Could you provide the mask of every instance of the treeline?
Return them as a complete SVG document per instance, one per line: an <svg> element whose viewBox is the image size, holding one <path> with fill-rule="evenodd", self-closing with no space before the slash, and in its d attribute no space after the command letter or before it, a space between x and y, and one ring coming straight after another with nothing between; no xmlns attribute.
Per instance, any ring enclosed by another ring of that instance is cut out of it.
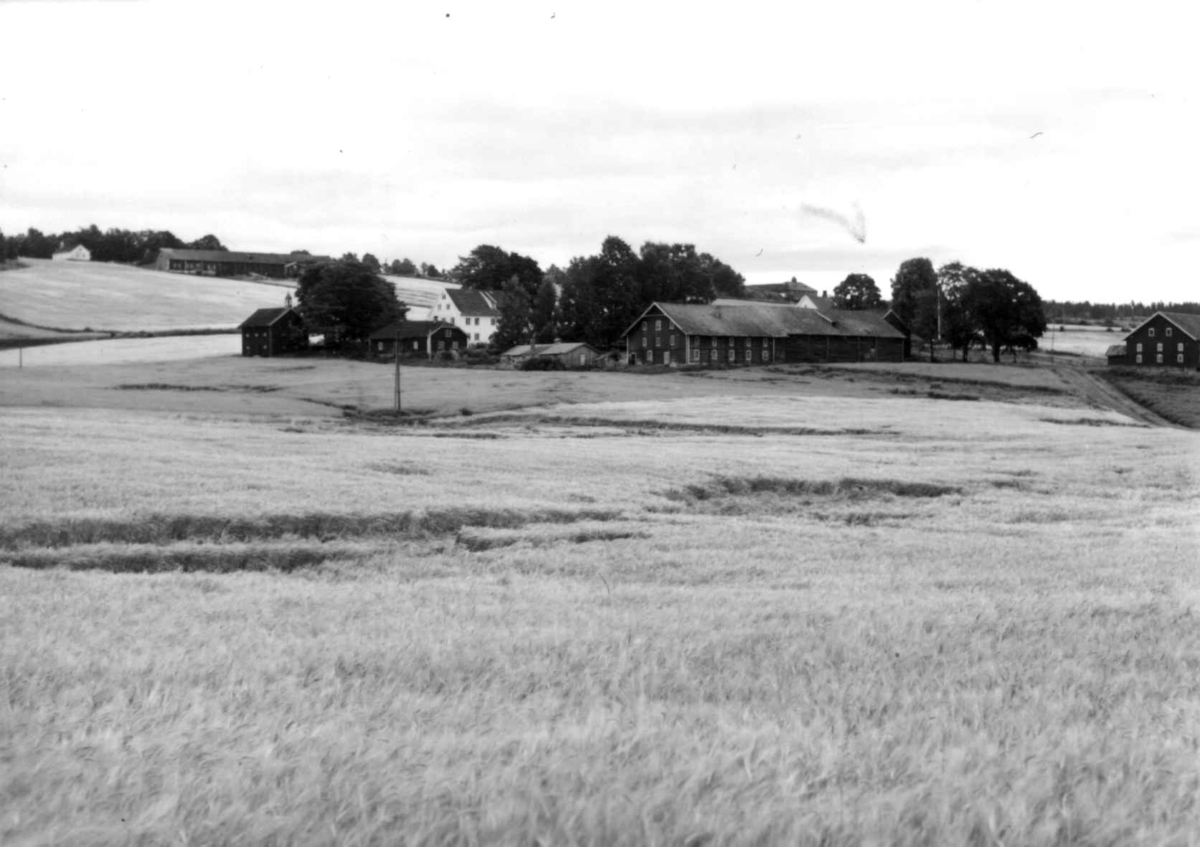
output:
<svg viewBox="0 0 1200 847"><path fill-rule="evenodd" d="M636 252L621 238L608 236L596 254L572 258L565 270L553 265L544 272L534 259L490 245L479 245L449 272L450 278L469 289L500 291L500 317L493 343L501 349L532 341L545 344L560 336L575 341L584 341L602 349L613 345L638 315L654 301L705 303L717 297L741 297L744 293L745 279L731 267L707 253L698 252L693 244L647 242Z"/></svg>
<svg viewBox="0 0 1200 847"><path fill-rule="evenodd" d="M1119 304L1048 300L1045 304L1049 318L1056 323L1074 323L1086 321L1099 321L1111 325L1124 321L1147 317L1160 311L1188 314L1200 314L1200 303L1190 301L1181 303L1161 301L1145 303L1139 301Z"/></svg>
<svg viewBox="0 0 1200 847"><path fill-rule="evenodd" d="M50 259L54 253L83 245L89 250L93 261L114 262L133 264L149 264L154 262L161 248L180 248L226 250L217 237L210 234L191 242L185 242L169 231L142 230L136 231L114 228L102 231L94 224L88 227L73 231L46 234L31 226L26 233L7 237L0 231L0 249L7 260L23 257Z"/></svg>

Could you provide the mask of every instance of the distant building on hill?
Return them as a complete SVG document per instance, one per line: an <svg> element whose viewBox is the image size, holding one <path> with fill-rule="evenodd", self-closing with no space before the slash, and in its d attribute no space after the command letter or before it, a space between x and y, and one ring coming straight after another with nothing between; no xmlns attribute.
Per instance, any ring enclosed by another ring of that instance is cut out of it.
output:
<svg viewBox="0 0 1200 847"><path fill-rule="evenodd" d="M1112 347L1108 354L1110 364L1124 364L1138 366L1158 366L1200 369L1200 315L1166 312L1157 312L1126 336L1124 361L1114 363Z"/></svg>
<svg viewBox="0 0 1200 847"><path fill-rule="evenodd" d="M439 353L449 352L453 354L464 350L468 345L468 335L462 328L442 321L404 321L398 325L392 324L373 333L370 337L370 350L376 356L387 356L395 353L398 341L401 357L411 357L433 358Z"/></svg>
<svg viewBox="0 0 1200 847"><path fill-rule="evenodd" d="M309 266L320 263L334 261L328 256L314 256L306 254L284 254L237 252L233 251L162 248L159 253L154 266L159 270L182 273L215 276L237 276L253 274L275 278L297 277Z"/></svg>
<svg viewBox="0 0 1200 847"><path fill-rule="evenodd" d="M307 348L308 338L303 320L295 310L289 306L277 308L265 308L256 310L239 328L242 334L242 355L270 357Z"/></svg>
<svg viewBox="0 0 1200 847"><path fill-rule="evenodd" d="M737 305L657 303L653 303L623 335L629 364L761 365L776 362L825 362L904 361L904 335L874 311L822 310L762 303L742 303Z"/></svg>
<svg viewBox="0 0 1200 847"><path fill-rule="evenodd" d="M82 243L70 248L62 247L59 251L52 254L53 261L91 261L91 255L90 250Z"/></svg>
<svg viewBox="0 0 1200 847"><path fill-rule="evenodd" d="M485 291L464 289L446 289L435 303L430 313L431 319L445 321L457 326L461 326L468 335L471 344L489 344L498 328L501 304L505 295L498 291Z"/></svg>
<svg viewBox="0 0 1200 847"><path fill-rule="evenodd" d="M817 289L798 281L793 277L789 282L749 285L743 286L747 296L755 300L782 300L788 302L798 302L806 295L817 295Z"/></svg>

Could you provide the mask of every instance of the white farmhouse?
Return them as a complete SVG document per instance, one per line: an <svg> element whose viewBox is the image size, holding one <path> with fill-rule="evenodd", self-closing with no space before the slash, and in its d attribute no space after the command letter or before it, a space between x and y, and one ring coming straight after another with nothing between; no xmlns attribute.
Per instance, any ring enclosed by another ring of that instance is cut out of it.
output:
<svg viewBox="0 0 1200 847"><path fill-rule="evenodd" d="M90 261L91 257L90 250L85 246L80 244L70 249L64 249L52 255L52 259L56 261Z"/></svg>
<svg viewBox="0 0 1200 847"><path fill-rule="evenodd" d="M494 291L481 291L470 289L445 289L430 311L430 320L441 320L462 328L468 335L468 344L489 344L498 326L500 314L499 308L504 296L502 292Z"/></svg>

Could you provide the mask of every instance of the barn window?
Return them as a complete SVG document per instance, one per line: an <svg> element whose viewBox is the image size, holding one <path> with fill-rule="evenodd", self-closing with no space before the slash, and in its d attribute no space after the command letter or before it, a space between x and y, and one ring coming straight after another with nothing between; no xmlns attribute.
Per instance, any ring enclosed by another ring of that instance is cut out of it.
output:
<svg viewBox="0 0 1200 847"><path fill-rule="evenodd" d="M1172 328L1168 326L1165 330L1165 336L1168 337L1172 337Z"/></svg>
<svg viewBox="0 0 1200 847"><path fill-rule="evenodd" d="M384 345L382 341L381 341L377 343L377 349L378 351L382 351L384 349Z"/></svg>
<svg viewBox="0 0 1200 847"><path fill-rule="evenodd" d="M1177 354L1177 362L1179 363L1183 363L1184 361L1184 354L1181 352Z"/></svg>
<svg viewBox="0 0 1200 847"><path fill-rule="evenodd" d="M655 348L662 348L662 342L660 334L656 333L655 342Z"/></svg>
<svg viewBox="0 0 1200 847"><path fill-rule="evenodd" d="M731 344L728 351L728 363L736 363L736 351Z"/></svg>
<svg viewBox="0 0 1200 847"><path fill-rule="evenodd" d="M480 337L480 333L474 333L473 337L475 341L479 341Z"/></svg>
<svg viewBox="0 0 1200 847"><path fill-rule="evenodd" d="M669 337L669 346L672 348L676 348L678 339L676 333L671 333Z"/></svg>
<svg viewBox="0 0 1200 847"><path fill-rule="evenodd" d="M647 321L642 321L641 326L642 331L645 332L647 329Z"/></svg>
<svg viewBox="0 0 1200 847"><path fill-rule="evenodd" d="M415 350L419 349L419 341L415 340L413 342L413 349Z"/></svg>
<svg viewBox="0 0 1200 847"><path fill-rule="evenodd" d="M441 351L445 349L445 341L439 341L438 344L438 350Z"/></svg>
<svg viewBox="0 0 1200 847"><path fill-rule="evenodd" d="M1143 349L1143 346L1141 342L1138 342L1136 346L1136 352L1141 353Z"/></svg>
<svg viewBox="0 0 1200 847"><path fill-rule="evenodd" d="M1135 360L1137 364L1141 364L1143 360L1142 354L1138 353Z"/></svg>
<svg viewBox="0 0 1200 847"><path fill-rule="evenodd" d="M643 335L641 339L641 345L643 349L646 349L648 345L648 340L647 336Z"/></svg>
<svg viewBox="0 0 1200 847"><path fill-rule="evenodd" d="M700 362L700 351L697 347L691 350L691 358L692 362Z"/></svg>
<svg viewBox="0 0 1200 847"><path fill-rule="evenodd" d="M1158 342L1157 347L1157 352L1161 353L1163 350L1163 344L1162 342Z"/></svg>
<svg viewBox="0 0 1200 847"><path fill-rule="evenodd" d="M763 350L762 359L763 363L770 363L770 354L767 350Z"/></svg>
<svg viewBox="0 0 1200 847"><path fill-rule="evenodd" d="M745 350L745 359L746 363L752 363L753 359L753 351L749 349Z"/></svg>
<svg viewBox="0 0 1200 847"><path fill-rule="evenodd" d="M671 362L671 354L669 350L664 352L663 357L663 363L669 365Z"/></svg>
<svg viewBox="0 0 1200 847"><path fill-rule="evenodd" d="M1155 329L1151 327L1148 331L1148 336L1152 338L1155 337Z"/></svg>
<svg viewBox="0 0 1200 847"><path fill-rule="evenodd" d="M769 345L768 341L769 342L768 338L765 337L761 339L762 343L762 346L765 350Z"/></svg>
<svg viewBox="0 0 1200 847"><path fill-rule="evenodd" d="M1163 356L1160 352L1156 355L1156 359L1157 363L1161 364L1163 361Z"/></svg>

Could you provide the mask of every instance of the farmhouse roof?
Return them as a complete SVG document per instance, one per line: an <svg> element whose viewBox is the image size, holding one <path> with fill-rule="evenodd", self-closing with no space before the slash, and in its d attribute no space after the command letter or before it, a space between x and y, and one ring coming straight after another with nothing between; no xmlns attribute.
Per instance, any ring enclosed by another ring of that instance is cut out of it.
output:
<svg viewBox="0 0 1200 847"><path fill-rule="evenodd" d="M162 248L159 255L186 261L267 264L286 264L299 263L306 264L332 261L332 257L301 254L285 254L186 249L178 248Z"/></svg>
<svg viewBox="0 0 1200 847"><path fill-rule="evenodd" d="M787 282L746 285L745 288L760 292L769 292L783 295L790 294L794 295L813 294L817 293L816 289L804 283L793 280Z"/></svg>
<svg viewBox="0 0 1200 847"><path fill-rule="evenodd" d="M1200 340L1200 315L1158 311L1126 336L1127 340L1138 332L1157 316L1162 316L1172 323L1194 340Z"/></svg>
<svg viewBox="0 0 1200 847"><path fill-rule="evenodd" d="M1106 357L1110 357L1125 356L1127 353L1127 348L1126 344L1115 344L1109 346L1106 351Z"/></svg>
<svg viewBox="0 0 1200 847"><path fill-rule="evenodd" d="M554 356L568 354L581 348L596 350L584 342L556 342L549 344L521 345L516 346L506 351L501 355L513 357L532 355L542 355Z"/></svg>
<svg viewBox="0 0 1200 847"><path fill-rule="evenodd" d="M629 332L655 307L687 335L727 337L783 337L798 335L901 338L902 334L876 313L864 311L830 310L821 311L803 308L781 308L768 304L746 304L733 306L662 303L654 303L625 333Z"/></svg>
<svg viewBox="0 0 1200 847"><path fill-rule="evenodd" d="M484 291L462 288L464 289L447 289L446 293L457 309L464 315L491 317L498 317L500 313L499 308L505 298L503 292L495 291Z"/></svg>
<svg viewBox="0 0 1200 847"><path fill-rule="evenodd" d="M263 328L272 326L286 314L294 310L289 307L279 307L277 308L261 308L257 310L239 326L239 329L256 328Z"/></svg>
<svg viewBox="0 0 1200 847"><path fill-rule="evenodd" d="M370 335L370 340L391 340L396 338L399 329L399 339L422 339L427 338L436 331L445 328L449 328L465 335L465 331L458 327L442 321L404 321L399 324L393 323L378 330Z"/></svg>

